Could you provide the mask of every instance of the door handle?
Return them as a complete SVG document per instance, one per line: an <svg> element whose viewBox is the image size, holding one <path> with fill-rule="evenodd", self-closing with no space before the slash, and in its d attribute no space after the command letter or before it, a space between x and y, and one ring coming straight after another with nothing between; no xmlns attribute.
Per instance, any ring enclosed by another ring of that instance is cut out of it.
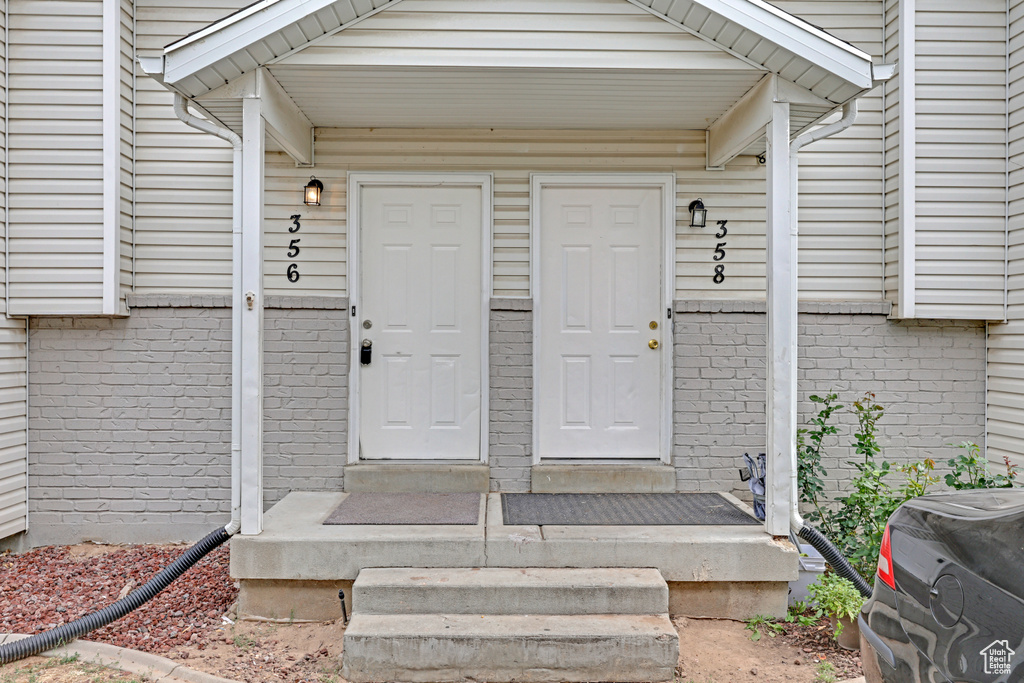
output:
<svg viewBox="0 0 1024 683"><path fill-rule="evenodd" d="M364 339L361 344L360 353L360 363L363 365L368 365L371 363L372 351L372 341L368 339Z"/></svg>
<svg viewBox="0 0 1024 683"><path fill-rule="evenodd" d="M651 339L648 343L649 348L653 350L659 348L659 342L655 339Z"/></svg>

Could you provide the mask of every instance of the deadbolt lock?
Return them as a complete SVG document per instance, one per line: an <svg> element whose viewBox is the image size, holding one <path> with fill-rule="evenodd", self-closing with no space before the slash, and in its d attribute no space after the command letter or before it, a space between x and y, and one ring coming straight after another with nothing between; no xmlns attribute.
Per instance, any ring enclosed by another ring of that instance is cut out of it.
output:
<svg viewBox="0 0 1024 683"><path fill-rule="evenodd" d="M649 324L649 328L652 330L656 330L658 328L658 324L657 322L652 320Z"/></svg>
<svg viewBox="0 0 1024 683"><path fill-rule="evenodd" d="M655 339L651 339L648 343L649 348L652 349L657 349L659 346L659 342Z"/></svg>

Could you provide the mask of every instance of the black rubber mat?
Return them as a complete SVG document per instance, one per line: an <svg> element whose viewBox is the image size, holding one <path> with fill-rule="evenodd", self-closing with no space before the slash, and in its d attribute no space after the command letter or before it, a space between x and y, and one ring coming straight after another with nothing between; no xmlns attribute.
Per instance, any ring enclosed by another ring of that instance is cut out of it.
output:
<svg viewBox="0 0 1024 683"><path fill-rule="evenodd" d="M481 493L390 493L354 492L349 494L325 520L323 525L474 525L480 522Z"/></svg>
<svg viewBox="0 0 1024 683"><path fill-rule="evenodd" d="M647 493L631 494L611 493L577 494L562 493L550 494L506 493L502 495L504 525L566 525L571 526L594 525L646 525L653 526L676 525L756 525L760 522L717 493Z"/></svg>

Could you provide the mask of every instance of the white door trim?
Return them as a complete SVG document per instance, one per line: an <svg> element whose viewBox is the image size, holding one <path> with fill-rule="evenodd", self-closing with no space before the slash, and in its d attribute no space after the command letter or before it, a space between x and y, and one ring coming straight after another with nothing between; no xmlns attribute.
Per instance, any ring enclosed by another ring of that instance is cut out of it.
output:
<svg viewBox="0 0 1024 683"><path fill-rule="evenodd" d="M616 185L631 187L656 187L662 190L663 230L663 260L662 309L667 315L664 319L669 346L662 355L661 403L662 407L661 446L660 461L670 465L673 424L672 404L674 337L674 312L670 319L667 312L672 306L675 284L676 184L675 174L531 174L530 215L530 291L533 302L533 420L532 438L533 464L541 463L539 448L539 404L535 397L539 384L540 310L544 303L540 293L540 206L541 190L545 187L563 186Z"/></svg>
<svg viewBox="0 0 1024 683"><path fill-rule="evenodd" d="M348 312L350 332L348 464L359 463L359 406L359 332L355 325L358 316L352 313L353 307L357 314L361 310L360 287L360 242L361 188L368 186L404 185L427 186L472 186L481 188L481 319L480 460L485 464L488 460L489 432L489 332L490 302L492 291L493 174L399 173L375 172L350 172L348 176L347 201L347 277L350 307Z"/></svg>

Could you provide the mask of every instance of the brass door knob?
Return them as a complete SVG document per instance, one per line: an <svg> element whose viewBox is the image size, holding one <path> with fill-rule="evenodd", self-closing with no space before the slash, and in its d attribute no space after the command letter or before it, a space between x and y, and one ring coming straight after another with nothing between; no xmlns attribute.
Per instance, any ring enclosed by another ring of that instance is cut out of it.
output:
<svg viewBox="0 0 1024 683"><path fill-rule="evenodd" d="M657 349L659 346L659 342L655 339L651 339L648 343L649 348L653 350L653 349Z"/></svg>

